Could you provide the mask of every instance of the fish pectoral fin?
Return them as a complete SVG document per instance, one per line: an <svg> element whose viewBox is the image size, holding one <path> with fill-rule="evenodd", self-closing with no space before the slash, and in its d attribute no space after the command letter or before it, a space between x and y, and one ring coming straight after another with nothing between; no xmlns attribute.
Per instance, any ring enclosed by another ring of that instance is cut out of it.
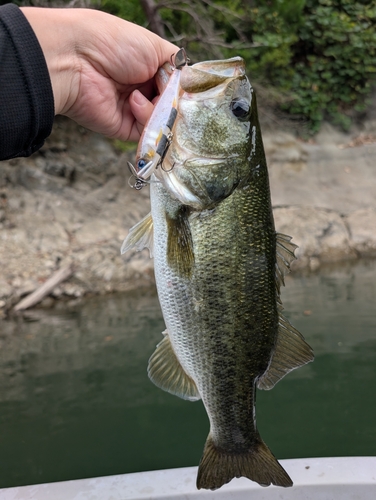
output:
<svg viewBox="0 0 376 500"><path fill-rule="evenodd" d="M298 245L291 243L291 237L281 233L276 233L276 284L278 295L280 292L280 287L285 285L284 280L284 276L290 272L290 265L292 261L296 259L294 252Z"/></svg>
<svg viewBox="0 0 376 500"><path fill-rule="evenodd" d="M279 317L279 323L277 339L275 348L271 358L270 364L264 374L258 379L257 386L260 389L268 390L273 388L275 384L291 371L312 361L314 357L312 349L306 342L300 332L294 328L284 316L280 312Z"/></svg>
<svg viewBox="0 0 376 500"><path fill-rule="evenodd" d="M155 351L149 360L148 369L148 375L151 381L158 387L179 397L192 401L196 401L202 399L192 378L187 375L180 363L173 349L167 330L166 329L163 340L157 346Z"/></svg>
<svg viewBox="0 0 376 500"><path fill-rule="evenodd" d="M187 207L182 206L173 218L167 215L166 219L168 228L167 260L172 269L176 271L179 276L184 277L191 277L194 261L194 256L192 236L187 211Z"/></svg>
<svg viewBox="0 0 376 500"><path fill-rule="evenodd" d="M129 234L124 241L121 248L121 254L123 254L129 250L133 248L140 251L144 248L148 248L152 259L153 255L154 240L153 235L153 220L150 212L139 222L129 230Z"/></svg>

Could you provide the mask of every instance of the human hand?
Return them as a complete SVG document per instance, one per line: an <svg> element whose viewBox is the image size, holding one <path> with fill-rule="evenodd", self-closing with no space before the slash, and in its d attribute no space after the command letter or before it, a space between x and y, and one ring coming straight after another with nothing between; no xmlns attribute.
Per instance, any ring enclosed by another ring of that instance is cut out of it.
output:
<svg viewBox="0 0 376 500"><path fill-rule="evenodd" d="M125 140L138 140L143 128L153 109L153 105L150 101L155 96L154 77L159 67L179 50L176 46L140 26L102 12L88 9L65 9L25 7L21 9L31 25L43 50L52 83L55 105L55 114L66 115L85 127L108 136Z"/></svg>

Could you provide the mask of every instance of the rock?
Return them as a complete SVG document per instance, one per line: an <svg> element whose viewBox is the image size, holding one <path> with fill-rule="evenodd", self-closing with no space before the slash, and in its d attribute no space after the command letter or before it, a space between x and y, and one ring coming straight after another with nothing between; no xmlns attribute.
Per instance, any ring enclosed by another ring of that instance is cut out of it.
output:
<svg viewBox="0 0 376 500"><path fill-rule="evenodd" d="M28 295L34 291L37 288L38 284L36 280L28 279L21 282L17 291L17 295L18 297L22 297Z"/></svg>
<svg viewBox="0 0 376 500"><path fill-rule="evenodd" d="M264 140L265 151L268 157L268 163L269 169L276 168L285 173L287 175L289 171L298 172L305 168L308 156L306 149L303 143L291 134L284 132L279 132L271 136L266 136Z"/></svg>
<svg viewBox="0 0 376 500"><path fill-rule="evenodd" d="M351 247L363 257L376 257L376 211L375 207L369 207L367 208L358 210L348 215L345 219L347 225L348 225L351 238Z"/></svg>
<svg viewBox="0 0 376 500"><path fill-rule="evenodd" d="M64 187L68 185L69 179L61 177L57 177L54 175L50 175L35 167L31 165L25 165L24 167L19 169L19 183L27 189L30 190L42 190L55 193L60 193L63 191ZM43 161L39 163L43 166L43 171L45 167L45 162Z"/></svg>
<svg viewBox="0 0 376 500"><path fill-rule="evenodd" d="M44 172L52 176L61 177L65 178L71 181L73 180L75 170L74 166L70 165L63 161L48 160L44 167Z"/></svg>
<svg viewBox="0 0 376 500"><path fill-rule="evenodd" d="M60 285L58 286L56 286L52 291L50 295L54 298L56 299L60 298L63 294L63 291Z"/></svg>
<svg viewBox="0 0 376 500"><path fill-rule="evenodd" d="M275 223L277 231L293 237L293 242L299 246L295 253L299 259L292 264L296 268L300 268L308 266L312 269L316 269L321 263L356 258L357 254L350 244L350 236L346 225L343 219L338 213L329 210L310 207L292 206L294 207L276 207L274 211Z"/></svg>
<svg viewBox="0 0 376 500"><path fill-rule="evenodd" d="M43 308L45 309L49 309L54 307L55 301L52 297L48 296L49 297L44 298L38 305Z"/></svg>
<svg viewBox="0 0 376 500"><path fill-rule="evenodd" d="M66 282L68 283L63 283L61 286L62 292L66 295L70 297L78 298L82 296L85 292L84 288L74 283L72 283Z"/></svg>
<svg viewBox="0 0 376 500"><path fill-rule="evenodd" d="M118 195L120 189L125 187L122 182L119 182L119 177L114 177L105 184L97 189L93 190L83 197L78 201L79 209L90 215L98 214L103 208L106 202L114 202Z"/></svg>
<svg viewBox="0 0 376 500"><path fill-rule="evenodd" d="M11 285L6 281L4 279L0 279L0 297L2 298L6 298L11 295L14 289L12 285Z"/></svg>
<svg viewBox="0 0 376 500"><path fill-rule="evenodd" d="M315 143L324 146L328 146L330 147L339 145L351 137L349 133L345 133L336 128L330 124L326 122L327 123L323 123L318 134L315 137Z"/></svg>
<svg viewBox="0 0 376 500"><path fill-rule="evenodd" d="M375 170L376 142L354 147L344 147L352 142L359 134L359 130L351 134L345 134L338 131L326 123L320 133L313 142L303 143L290 134L284 133L265 134L264 139L270 178L271 193L273 205L301 205L325 208L336 211L342 214L348 214L362 208L375 205L376 179ZM282 145L283 140L287 142Z"/></svg>
<svg viewBox="0 0 376 500"><path fill-rule="evenodd" d="M366 122L364 128L364 133L372 134L376 134L376 100L375 98L375 103L374 107L375 107L374 117L373 119Z"/></svg>

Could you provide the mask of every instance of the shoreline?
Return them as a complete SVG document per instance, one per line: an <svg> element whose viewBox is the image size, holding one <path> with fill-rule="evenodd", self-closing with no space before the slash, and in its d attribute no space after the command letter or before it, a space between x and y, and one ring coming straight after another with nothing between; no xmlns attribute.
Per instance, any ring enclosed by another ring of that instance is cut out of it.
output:
<svg viewBox="0 0 376 500"><path fill-rule="evenodd" d="M25 297L39 288L60 269L72 266L72 274L50 291L51 300L76 299L88 294L99 294L128 291L149 286L154 283L153 262L146 251L120 255L120 247L129 229L150 210L148 188L138 192L130 188L128 182L130 175L126 166L127 159L132 161L134 152L118 152L111 141L81 128L69 120L58 116L55 122L53 132L43 148L31 157L6 161L0 163L0 260L3 271L0 277L0 312L4 315ZM376 121L370 121L359 131L344 135L326 124L313 142L304 143L286 131L264 131L263 136L268 163L276 230L294 237L293 242L299 246L292 270L299 271L315 271L328 263L376 257L376 174L373 166L376 155Z"/></svg>

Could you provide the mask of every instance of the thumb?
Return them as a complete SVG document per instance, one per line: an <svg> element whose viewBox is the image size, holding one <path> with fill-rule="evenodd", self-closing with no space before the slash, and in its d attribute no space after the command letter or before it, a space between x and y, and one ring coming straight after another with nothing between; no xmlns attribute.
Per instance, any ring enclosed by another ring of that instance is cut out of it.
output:
<svg viewBox="0 0 376 500"><path fill-rule="evenodd" d="M132 113L135 118L136 122L141 125L141 130L145 125L151 115L154 108L153 104L138 90L134 90L130 96L129 101L130 105L130 109Z"/></svg>

